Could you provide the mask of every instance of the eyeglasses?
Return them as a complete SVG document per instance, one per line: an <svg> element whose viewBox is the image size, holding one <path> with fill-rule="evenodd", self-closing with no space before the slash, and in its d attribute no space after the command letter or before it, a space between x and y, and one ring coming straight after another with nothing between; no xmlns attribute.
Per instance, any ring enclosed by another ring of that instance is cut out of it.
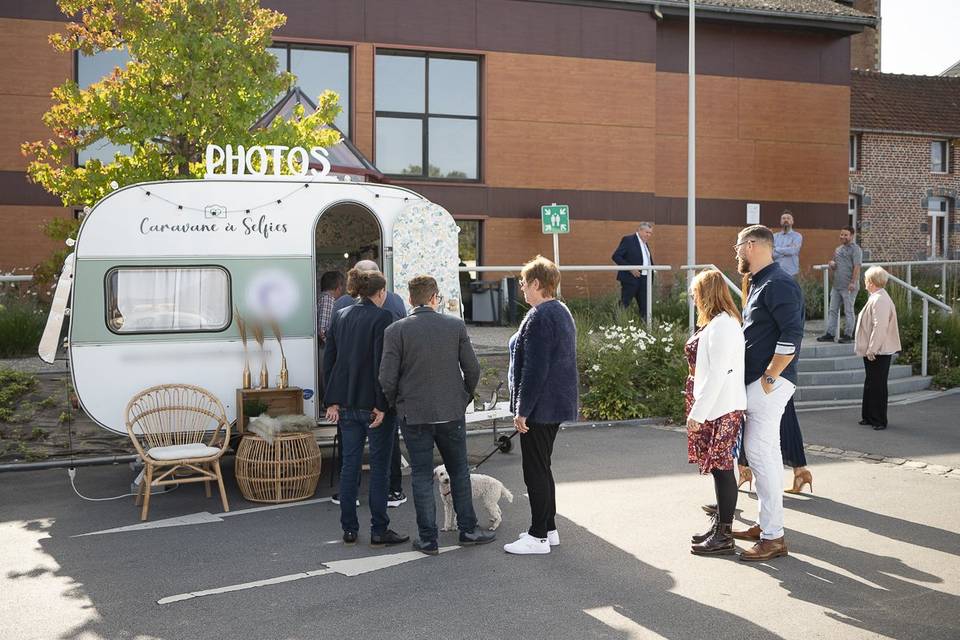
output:
<svg viewBox="0 0 960 640"><path fill-rule="evenodd" d="M438 306L442 306L443 304L444 298L443 294L438 292L438 293L434 294L436 295L437 304Z"/></svg>
<svg viewBox="0 0 960 640"><path fill-rule="evenodd" d="M749 239L742 241L733 245L733 248L736 249L745 244L747 244L755 242L755 240L753 239Z"/></svg>

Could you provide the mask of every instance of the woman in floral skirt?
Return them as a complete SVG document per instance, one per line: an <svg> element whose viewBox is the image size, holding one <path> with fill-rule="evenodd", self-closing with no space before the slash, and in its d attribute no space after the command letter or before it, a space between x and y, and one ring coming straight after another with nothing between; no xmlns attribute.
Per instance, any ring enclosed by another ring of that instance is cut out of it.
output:
<svg viewBox="0 0 960 640"><path fill-rule="evenodd" d="M697 310L698 329L684 346L689 368L685 391L686 398L689 462L697 464L701 474L712 474L719 510L709 531L692 537L692 553L699 555L731 554L735 551L732 523L737 501L737 486L733 468L734 462L733 449L738 437L746 404L744 377L744 340L741 325L741 317L733 301L722 274L717 270L711 269L699 273L692 282L691 291Z"/></svg>

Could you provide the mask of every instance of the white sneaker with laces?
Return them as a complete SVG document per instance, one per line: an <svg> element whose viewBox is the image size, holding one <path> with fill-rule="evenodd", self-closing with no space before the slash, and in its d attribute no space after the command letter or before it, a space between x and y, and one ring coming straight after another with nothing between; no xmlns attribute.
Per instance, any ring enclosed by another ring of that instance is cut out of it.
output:
<svg viewBox="0 0 960 640"><path fill-rule="evenodd" d="M504 545L504 550L508 553L519 555L536 554L549 554L551 550L548 539L535 538L527 534L521 536L515 542Z"/></svg>
<svg viewBox="0 0 960 640"><path fill-rule="evenodd" d="M551 547L559 546L560 540L558 530L550 530L547 534L547 538L548 542ZM527 531L523 531L520 533L520 537L531 537Z"/></svg>

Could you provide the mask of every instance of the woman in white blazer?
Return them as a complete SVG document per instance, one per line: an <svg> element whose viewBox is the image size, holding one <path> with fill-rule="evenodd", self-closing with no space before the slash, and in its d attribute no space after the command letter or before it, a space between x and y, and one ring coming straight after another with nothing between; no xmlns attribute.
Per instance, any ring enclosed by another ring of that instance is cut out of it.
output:
<svg viewBox="0 0 960 640"><path fill-rule="evenodd" d="M691 291L697 310L698 329L684 346L690 372L686 384L686 396L689 461L698 465L701 474L713 474L718 508L712 527L706 533L693 536L691 552L698 555L730 554L735 552L732 523L737 501L737 486L733 468L734 463L733 450L740 432L746 401L744 378L744 342L740 316L721 273L713 268L699 273L692 282Z"/></svg>

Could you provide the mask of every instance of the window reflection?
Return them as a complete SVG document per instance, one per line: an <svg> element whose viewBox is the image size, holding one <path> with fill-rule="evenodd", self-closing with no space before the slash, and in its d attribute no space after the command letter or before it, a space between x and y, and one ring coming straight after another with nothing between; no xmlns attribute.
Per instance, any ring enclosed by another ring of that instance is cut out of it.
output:
<svg viewBox="0 0 960 640"><path fill-rule="evenodd" d="M377 166L380 171L390 174L413 175L422 175L422 120L416 119L377 117L377 126L376 148L377 156Z"/></svg>
<svg viewBox="0 0 960 640"><path fill-rule="evenodd" d="M333 122L346 138L350 136L349 126L350 116L350 54L347 48L315 47L276 44L267 50L278 59L278 70L291 72L297 77L295 82L314 103L318 101L320 94L327 89L335 91L339 95L341 111Z"/></svg>
<svg viewBox="0 0 960 640"><path fill-rule="evenodd" d="M113 73L116 68L124 68L130 59L127 49L115 49L98 52L90 56L78 52L77 63L77 83L81 89L87 89L91 85L100 81ZM116 145L105 139L101 139L78 152L78 164L81 166L91 159L98 159L104 164L109 164L113 162L117 153L128 155L132 153L132 148L128 145Z"/></svg>
<svg viewBox="0 0 960 640"><path fill-rule="evenodd" d="M378 169L389 174L423 178L462 180L479 179L479 59L464 56L388 51L378 51L376 57L375 105L377 113L376 149Z"/></svg>

